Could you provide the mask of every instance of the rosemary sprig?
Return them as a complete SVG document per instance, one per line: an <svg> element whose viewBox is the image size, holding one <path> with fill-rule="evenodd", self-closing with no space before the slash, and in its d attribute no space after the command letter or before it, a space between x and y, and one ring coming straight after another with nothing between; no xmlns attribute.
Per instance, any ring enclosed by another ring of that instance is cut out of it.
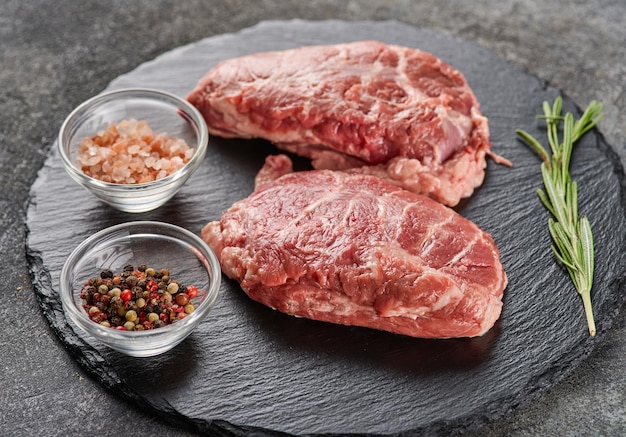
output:
<svg viewBox="0 0 626 437"><path fill-rule="evenodd" d="M567 269L577 291L582 298L590 335L595 336L596 330L591 301L591 293L594 271L594 243L590 224L587 216L578 216L578 190L577 183L571 179L569 171L571 158L575 142L596 125L603 116L602 104L595 101L590 103L579 120L574 121L574 116L569 112L562 116L562 97L557 97L551 106L548 101L543 104L544 115L537 118L545 119L550 153L534 137L524 130L517 129L516 133L538 154L542 161L541 172L545 190L538 189L537 193L541 202L552 216L547 223L553 241L552 250L557 258ZM563 123L562 140L559 140L559 126Z"/></svg>

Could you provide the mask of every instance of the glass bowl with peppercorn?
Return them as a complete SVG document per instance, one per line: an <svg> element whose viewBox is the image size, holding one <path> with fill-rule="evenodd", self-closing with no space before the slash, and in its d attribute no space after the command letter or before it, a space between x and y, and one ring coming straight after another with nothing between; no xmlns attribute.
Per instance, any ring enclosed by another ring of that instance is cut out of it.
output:
<svg viewBox="0 0 626 437"><path fill-rule="evenodd" d="M164 353L183 341L207 315L218 297L221 280L221 270L215 254L199 237L180 227L166 223L150 221L134 221L104 229L85 240L69 256L62 269L60 279L60 297L67 317L85 333L87 343L94 339L111 348L130 356L145 357Z"/></svg>
<svg viewBox="0 0 626 437"><path fill-rule="evenodd" d="M179 191L187 180L197 169L205 157L209 139L208 129L203 118L196 108L184 99L173 94L153 89L134 88L111 91L98 95L84 102L70 113L61 126L57 143L63 165L70 177L105 203L123 212L138 213L153 210L163 205Z"/></svg>

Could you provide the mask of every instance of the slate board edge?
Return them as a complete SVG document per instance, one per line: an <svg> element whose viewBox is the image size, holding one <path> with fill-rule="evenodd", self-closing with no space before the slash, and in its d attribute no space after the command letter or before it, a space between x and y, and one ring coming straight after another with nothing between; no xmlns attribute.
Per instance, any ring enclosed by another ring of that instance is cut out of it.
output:
<svg viewBox="0 0 626 437"><path fill-rule="evenodd" d="M31 281L40 305L52 328L72 357L86 370L88 374L119 398L136 406L141 410L169 423L191 431L216 435L264 435L271 436L288 435L281 432L225 422L220 420L208 421L198 421L183 415L174 409L164 408L164 404L156 405L147 403L145 399L126 386L115 373L109 372L105 361L100 354L79 336L66 320L60 302L55 296L50 274L45 267L39 254L28 246L29 229L26 222L26 253ZM491 401L491 406L482 407L490 412L478 415L470 414L452 421L439 421L418 429L405 430L401 432L422 433L426 434L476 429L518 408L528 404L540 397L549 388L566 377L582 362L586 359L603 339L626 302L626 277L621 277L613 285L621 291L613 311L598 322L598 332L595 338L588 338L582 342L583 353L573 353L577 348L573 348L564 356L566 364L556 369L536 377L535 382L527 384L526 391ZM599 149L608 157L621 188L620 196L622 208L626 211L626 180L620 158L598 130L594 129ZM265 21L241 31L210 37L215 38L226 37L249 32L264 26L281 23L313 23L305 20L296 19L285 21ZM471 44L486 50L481 45L438 30L420 29ZM37 181L49 170L48 161L54 157L54 152L47 159L38 176ZM382 22L364 21L359 23L390 23L411 27L394 19ZM27 201L29 207L37 202L33 194L36 181ZM90 354L103 366L94 367L92 362L85 357ZM551 87L547 81L541 80L546 89ZM146 63L156 62L160 55ZM193 43L173 50L185 49ZM342 22L339 20L325 20L325 22ZM576 104L576 111L582 112ZM560 95L567 99L560 90Z"/></svg>

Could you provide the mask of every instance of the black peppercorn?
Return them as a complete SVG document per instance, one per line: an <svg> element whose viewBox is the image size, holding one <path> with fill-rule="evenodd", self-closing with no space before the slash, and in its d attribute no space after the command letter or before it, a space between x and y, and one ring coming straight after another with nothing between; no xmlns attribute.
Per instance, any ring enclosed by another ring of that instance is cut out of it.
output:
<svg viewBox="0 0 626 437"><path fill-rule="evenodd" d="M132 291L133 297L135 300L144 297L144 289L138 286L134 286L131 291Z"/></svg>
<svg viewBox="0 0 626 437"><path fill-rule="evenodd" d="M165 322L159 319L153 323L154 327L157 328L165 326Z"/></svg>
<svg viewBox="0 0 626 437"><path fill-rule="evenodd" d="M130 274L125 280L126 285L128 285L129 287L133 287L138 284L138 279L134 274Z"/></svg>

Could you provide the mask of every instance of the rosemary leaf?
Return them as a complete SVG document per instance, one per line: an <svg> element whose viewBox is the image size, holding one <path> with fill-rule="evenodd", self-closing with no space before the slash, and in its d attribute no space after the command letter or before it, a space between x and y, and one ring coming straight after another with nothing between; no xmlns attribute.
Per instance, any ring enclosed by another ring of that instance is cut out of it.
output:
<svg viewBox="0 0 626 437"><path fill-rule="evenodd" d="M566 219L567 209L563 195L563 193L558 191L557 185L558 181L554 181L552 176L543 164L541 168L543 178L544 186L546 190L547 196L551 206L551 211L559 223L567 223Z"/></svg>
<svg viewBox="0 0 626 437"><path fill-rule="evenodd" d="M551 248L558 261L566 268L575 287L582 299L589 332L592 337L596 334L596 330L591 301L591 293L594 271L594 242L590 222L586 216L578 217L579 202L577 182L572 180L569 171L574 145L583 135L594 127L603 116L602 104L595 101L591 102L578 120L569 112L562 116L562 99L558 96L551 106L547 101L543 103L543 114L536 117L545 120L548 144L551 153L536 139L531 134L520 129L516 130L517 135L535 151L542 161L541 174L545 191L538 188L537 193L541 202L552 217L548 221L548 229L553 242ZM562 124L562 139L559 138L559 131Z"/></svg>
<svg viewBox="0 0 626 437"><path fill-rule="evenodd" d="M539 155L541 159L549 165L549 161L550 162L548 153L544 147L533 137L524 131L519 129L515 132L526 141L529 146Z"/></svg>
<svg viewBox="0 0 626 437"><path fill-rule="evenodd" d="M567 202L570 206L569 211L568 222L573 223L577 223L578 211L578 197L577 182L573 181L569 185L569 189L567 193Z"/></svg>
<svg viewBox="0 0 626 437"><path fill-rule="evenodd" d="M594 271L594 250L593 237L590 224L586 216L582 216L579 222L579 233L581 237L581 243L586 276L592 278ZM591 289L591 284L588 285Z"/></svg>
<svg viewBox="0 0 626 437"><path fill-rule="evenodd" d="M567 265L572 268L576 268L575 263L576 257L571 255L576 253L575 249L569 236L565 231L560 223L549 219L548 225L550 234L555 244L558 249L559 257Z"/></svg>
<svg viewBox="0 0 626 437"><path fill-rule="evenodd" d="M540 189L537 189L537 194L540 199L541 202L544 206L551 214L551 215L555 216L556 213L555 213L549 200L544 190Z"/></svg>

